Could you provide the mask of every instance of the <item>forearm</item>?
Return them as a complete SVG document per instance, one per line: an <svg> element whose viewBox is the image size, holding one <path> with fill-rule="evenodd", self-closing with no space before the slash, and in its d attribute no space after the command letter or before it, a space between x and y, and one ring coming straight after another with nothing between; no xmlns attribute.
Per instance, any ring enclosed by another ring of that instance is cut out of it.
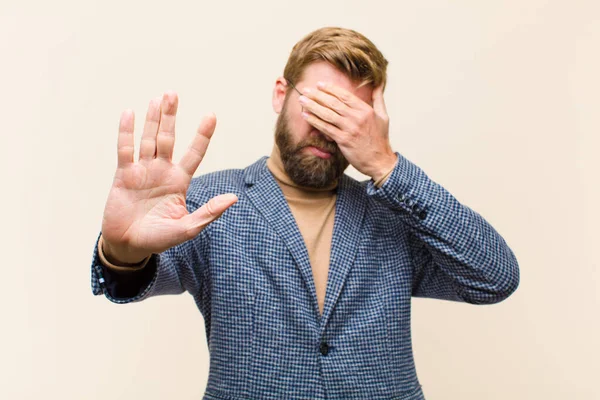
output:
<svg viewBox="0 0 600 400"><path fill-rule="evenodd" d="M397 217L410 226L411 237L410 246L415 267L414 280L414 296L445 298L451 300L461 300L472 303L492 303L500 301L509 296L518 287L519 277L518 263L512 251L494 228L480 215L454 198L447 190L427 177L423 170L399 154L398 163L384 184L379 189L371 183L368 187L368 193L396 212Z"/></svg>

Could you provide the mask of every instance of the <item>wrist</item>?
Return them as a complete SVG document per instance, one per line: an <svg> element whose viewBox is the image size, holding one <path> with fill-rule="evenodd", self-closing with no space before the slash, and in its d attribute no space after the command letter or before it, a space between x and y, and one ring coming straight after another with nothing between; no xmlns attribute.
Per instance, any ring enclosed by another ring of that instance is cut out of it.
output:
<svg viewBox="0 0 600 400"><path fill-rule="evenodd" d="M126 267L130 267L137 266L148 259L151 253L136 251L129 248L124 248L117 246L111 244L104 239L102 235L101 236L98 245L99 251L110 264Z"/></svg>
<svg viewBox="0 0 600 400"><path fill-rule="evenodd" d="M397 154L393 153L387 157L379 163L379 165L371 175L370 175L373 181L378 183L387 176L388 176L395 167L398 159Z"/></svg>

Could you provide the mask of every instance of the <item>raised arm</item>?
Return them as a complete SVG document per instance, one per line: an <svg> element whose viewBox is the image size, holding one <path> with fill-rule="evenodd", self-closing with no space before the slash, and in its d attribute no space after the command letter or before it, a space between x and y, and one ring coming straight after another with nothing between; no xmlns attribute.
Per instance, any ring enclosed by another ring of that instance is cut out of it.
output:
<svg viewBox="0 0 600 400"><path fill-rule="evenodd" d="M367 193L377 199L395 212L397 218L410 227L409 244L414 267L413 288L413 296L468 302L474 304L487 304L496 303L505 299L517 289L519 282L519 268L515 255L501 236L481 215L461 203L444 188L432 180L417 166L398 153L398 161L385 183L379 189L371 181L367 187Z"/></svg>
<svg viewBox="0 0 600 400"><path fill-rule="evenodd" d="M367 188L367 192L396 212L398 218L410 227L410 246L414 268L413 295L476 303L494 303L505 299L517 288L519 281L519 271L516 258L504 240L489 223L477 213L459 202L444 188L430 179L422 170L399 153L392 151L389 139L389 120L383 97L383 86L374 88L370 97L363 87L353 93L338 86L325 82L314 88L302 88L303 95L299 100L304 110L303 115L306 121L335 142L350 164L372 179Z"/></svg>
<svg viewBox="0 0 600 400"><path fill-rule="evenodd" d="M183 244L197 237L205 227L237 201L237 195L229 193L217 196L202 205L189 204L185 199L190 182L204 155L216 125L216 119L214 115L204 117L190 146L179 163L172 163L172 157L175 139L175 119L177 111L178 99L176 93L166 93L161 97L151 101L147 113L142 136L138 162L134 161L134 114L129 110L122 113L119 127L118 142L118 165L104 211L101 234L97 242L92 265L92 287L95 294L105 293L112 300L117 300L108 293L110 286L115 291L121 282L129 288L119 288L126 293L138 293L131 298L124 297L123 302L139 300L151 294L180 293L187 288L182 283L182 275L194 273L182 250ZM111 285L107 285L106 273L110 274ZM147 286L136 289L135 285ZM151 273L145 270L151 268Z"/></svg>

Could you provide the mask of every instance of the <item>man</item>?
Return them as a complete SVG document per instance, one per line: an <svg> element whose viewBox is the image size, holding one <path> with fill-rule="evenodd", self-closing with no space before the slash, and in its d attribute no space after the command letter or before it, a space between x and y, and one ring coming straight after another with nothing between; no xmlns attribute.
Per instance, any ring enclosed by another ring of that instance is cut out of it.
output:
<svg viewBox="0 0 600 400"><path fill-rule="evenodd" d="M353 30L326 28L311 33L294 46L283 75L277 79L273 93L273 107L278 116L272 153L244 169L221 171L192 178L206 151L216 123L215 116L204 117L193 143L178 164L172 163L177 95L169 93L149 104L137 164L134 160L133 115L129 111L122 113L118 143L118 166L107 202L92 265L92 291L118 303L140 301L155 295L190 293L204 317L210 355L210 372L204 399L424 399L413 361L410 330L411 295L480 304L492 304L507 298L519 285L519 269L514 255L501 236L480 215L458 201L414 164L391 148L388 137L389 122L383 98L387 61L371 41ZM361 183L343 174L349 163L372 179Z"/></svg>

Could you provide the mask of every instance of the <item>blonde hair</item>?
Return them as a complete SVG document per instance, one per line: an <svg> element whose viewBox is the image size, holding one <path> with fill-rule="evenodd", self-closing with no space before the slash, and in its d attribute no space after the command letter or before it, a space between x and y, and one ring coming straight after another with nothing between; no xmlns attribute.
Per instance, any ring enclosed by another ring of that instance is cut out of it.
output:
<svg viewBox="0 0 600 400"><path fill-rule="evenodd" d="M363 35L353 30L337 27L324 27L308 34L294 45L284 69L284 77L295 85L302 77L304 71L311 63L319 61L326 61L342 72L353 81L359 82L358 88L369 84L376 87L387 82L387 70L388 61L372 42Z"/></svg>

